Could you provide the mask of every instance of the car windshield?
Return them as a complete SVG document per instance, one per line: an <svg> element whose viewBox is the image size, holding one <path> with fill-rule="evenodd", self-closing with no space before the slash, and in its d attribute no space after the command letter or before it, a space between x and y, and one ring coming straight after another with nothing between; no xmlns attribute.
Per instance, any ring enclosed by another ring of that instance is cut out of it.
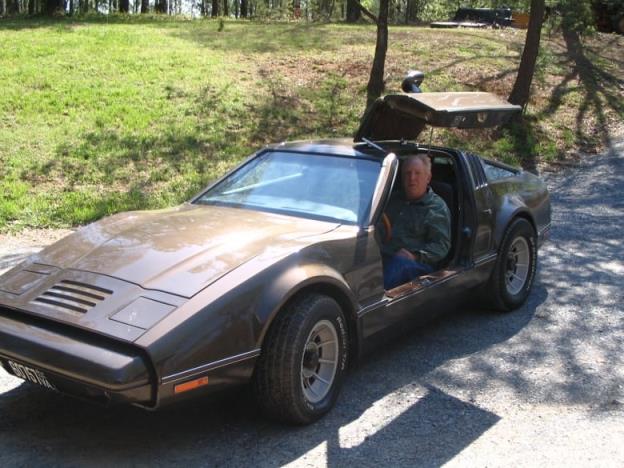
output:
<svg viewBox="0 0 624 468"><path fill-rule="evenodd" d="M204 204L217 204L284 213L309 218L335 221L353 224L362 224L369 213L372 197L381 166L378 161L348 157L288 152L269 151L259 155L206 192L196 202Z"/></svg>

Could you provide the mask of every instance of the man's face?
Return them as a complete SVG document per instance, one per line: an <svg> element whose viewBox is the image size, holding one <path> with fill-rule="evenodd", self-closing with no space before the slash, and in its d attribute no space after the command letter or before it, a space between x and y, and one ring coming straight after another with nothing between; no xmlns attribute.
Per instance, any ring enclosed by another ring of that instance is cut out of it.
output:
<svg viewBox="0 0 624 468"><path fill-rule="evenodd" d="M422 197L426 193L428 185L431 179L431 174L424 163L417 159L410 159L405 162L402 173L402 181L405 195L408 200L416 200Z"/></svg>

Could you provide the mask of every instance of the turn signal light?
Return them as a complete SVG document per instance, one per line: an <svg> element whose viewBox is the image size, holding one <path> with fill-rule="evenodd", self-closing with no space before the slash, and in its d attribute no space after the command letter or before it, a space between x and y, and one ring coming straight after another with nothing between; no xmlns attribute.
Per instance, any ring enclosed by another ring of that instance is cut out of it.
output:
<svg viewBox="0 0 624 468"><path fill-rule="evenodd" d="M185 382L174 386L174 393L176 394L192 390L197 388L208 384L208 377L202 377L197 379Z"/></svg>

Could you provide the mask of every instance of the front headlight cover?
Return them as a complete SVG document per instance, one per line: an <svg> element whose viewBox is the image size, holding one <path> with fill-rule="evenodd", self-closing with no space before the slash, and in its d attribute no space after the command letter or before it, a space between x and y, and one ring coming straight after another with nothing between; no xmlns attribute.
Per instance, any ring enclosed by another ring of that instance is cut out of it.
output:
<svg viewBox="0 0 624 468"><path fill-rule="evenodd" d="M109 318L109 319L128 325L148 330L171 312L176 309L176 306L160 302L144 297L140 297Z"/></svg>

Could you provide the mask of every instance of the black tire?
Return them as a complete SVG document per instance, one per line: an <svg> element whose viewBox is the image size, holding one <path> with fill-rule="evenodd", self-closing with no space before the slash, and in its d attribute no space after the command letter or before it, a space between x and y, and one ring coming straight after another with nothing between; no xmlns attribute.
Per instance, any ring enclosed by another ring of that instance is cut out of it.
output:
<svg viewBox="0 0 624 468"><path fill-rule="evenodd" d="M336 301L329 297L319 294L309 294L295 300L286 307L271 325L263 344L261 353L258 359L252 381L253 390L259 405L266 415L279 421L297 424L308 424L317 420L329 411L334 405L339 393L348 358L348 337L344 315ZM331 343L332 339L326 339L323 345L322 336L336 337L337 341L335 348ZM336 365L320 363L319 360L332 362ZM320 375L322 370L325 374L323 379ZM319 393L313 393L311 387L315 389ZM315 341L317 330L319 340ZM333 378L329 379L329 374L333 374Z"/></svg>
<svg viewBox="0 0 624 468"><path fill-rule="evenodd" d="M510 224L505 233L499 251L495 267L488 283L482 294L496 310L506 312L517 308L525 302L531 290L535 276L537 261L537 244L535 231L532 225L525 219L517 218ZM523 274L520 276L524 281L517 280L515 274L518 270L518 251L526 247L527 251L525 257L528 262L525 272L522 266Z"/></svg>

